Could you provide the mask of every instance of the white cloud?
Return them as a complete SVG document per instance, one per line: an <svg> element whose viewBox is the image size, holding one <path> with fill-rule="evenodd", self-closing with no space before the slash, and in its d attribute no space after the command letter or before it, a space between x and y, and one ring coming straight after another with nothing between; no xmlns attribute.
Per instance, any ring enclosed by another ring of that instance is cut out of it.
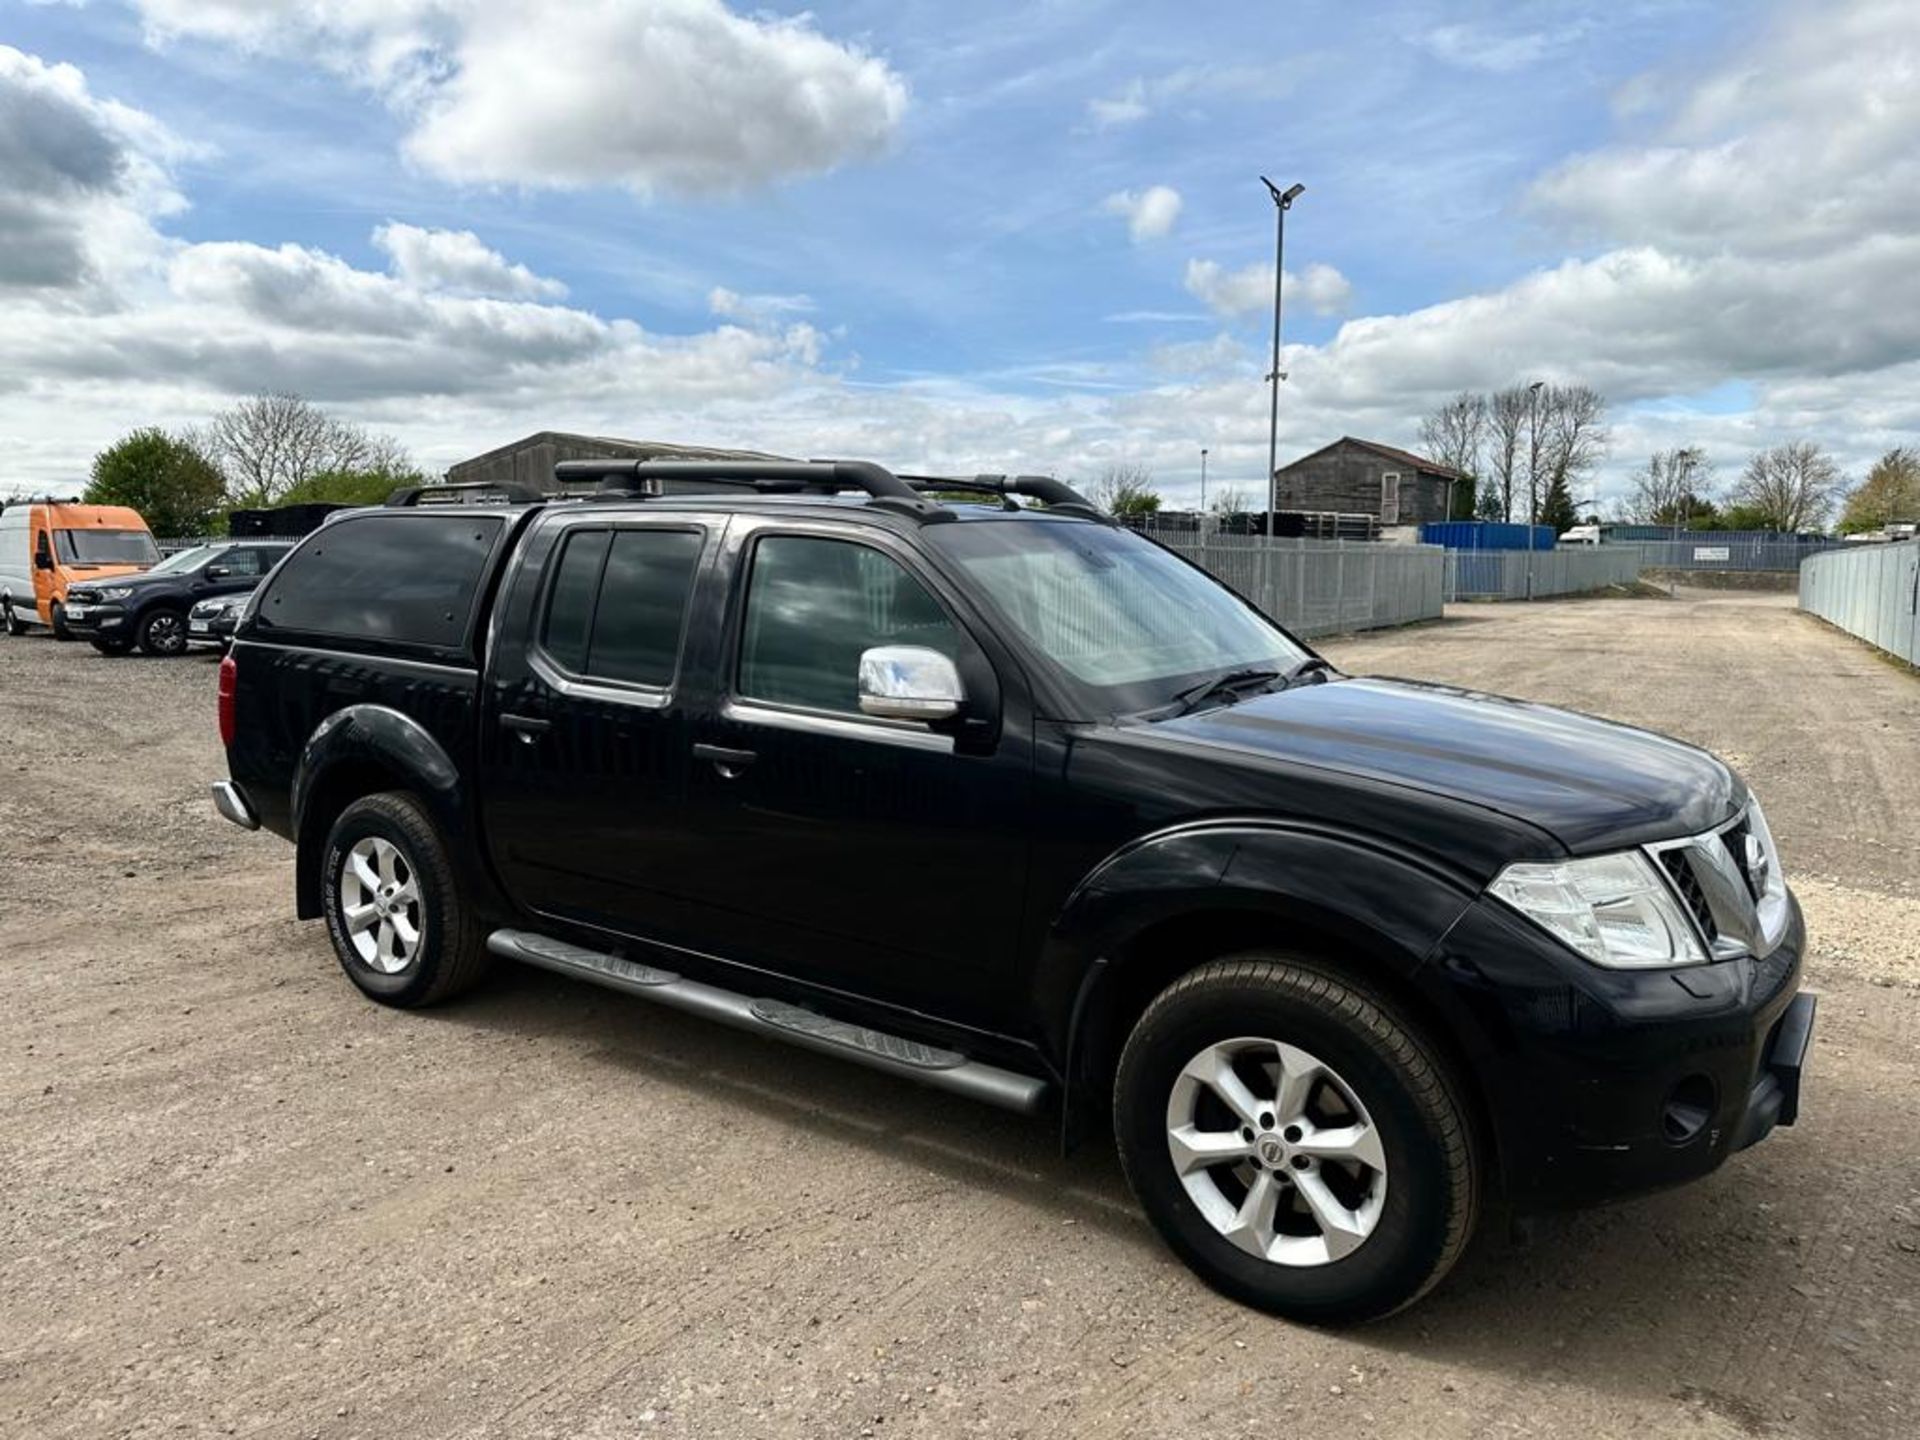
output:
<svg viewBox="0 0 1920 1440"><path fill-rule="evenodd" d="M638 192L717 193L738 191L885 153L907 107L907 86L883 60L818 32L808 17L743 16L710 0L291 0L136 0L157 43L182 34L315 59L382 94L412 125L403 148L423 168L453 181L563 188L618 184Z"/></svg>
<svg viewBox="0 0 1920 1440"><path fill-rule="evenodd" d="M378 226L372 234L373 244L389 256L394 276L418 289L518 299L564 299L568 288L560 281L536 275L524 265L511 263L481 242L473 232L422 228L395 221Z"/></svg>
<svg viewBox="0 0 1920 1440"><path fill-rule="evenodd" d="M1416 38L1417 44L1448 64L1494 74L1509 74L1528 69L1562 53L1585 37L1588 27L1581 23L1553 28L1507 28L1491 24L1455 23L1433 27Z"/></svg>
<svg viewBox="0 0 1920 1440"><path fill-rule="evenodd" d="M742 294L725 287L716 286L709 292L708 303L710 312L719 317L753 324L764 325L784 318L813 312L817 308L811 297L804 294Z"/></svg>
<svg viewBox="0 0 1920 1440"><path fill-rule="evenodd" d="M1232 319L1255 313L1270 312L1273 304L1274 270L1270 264L1255 264L1229 271L1214 260L1191 259L1185 268L1184 284L1187 291L1223 317ZM1301 302L1316 314L1332 314L1346 307L1351 297L1352 285L1337 269L1317 262L1299 273L1287 272L1283 283L1283 299Z"/></svg>
<svg viewBox="0 0 1920 1440"><path fill-rule="evenodd" d="M1298 55L1260 63L1193 66L1180 67L1153 77L1133 77L1116 94L1088 99L1086 105L1087 119L1095 130L1128 127L1179 101L1198 106L1210 99L1274 99L1291 92L1308 60Z"/></svg>
<svg viewBox="0 0 1920 1440"><path fill-rule="evenodd" d="M1144 81L1135 78L1118 96L1092 98L1087 103L1088 117L1095 126L1102 129L1122 127L1146 118L1151 112Z"/></svg>
<svg viewBox="0 0 1920 1440"><path fill-rule="evenodd" d="M1102 207L1105 212L1126 218L1131 239L1136 244L1165 237L1172 229L1181 211L1182 197L1178 191L1166 185L1154 185L1142 191L1126 190L1108 196Z"/></svg>
<svg viewBox="0 0 1920 1440"><path fill-rule="evenodd" d="M73 66L47 62L0 44L0 291L55 293L78 299L87 284L112 284L159 244L149 218L175 212L185 203L165 177L164 161L183 149L150 115L93 96L82 73Z"/></svg>

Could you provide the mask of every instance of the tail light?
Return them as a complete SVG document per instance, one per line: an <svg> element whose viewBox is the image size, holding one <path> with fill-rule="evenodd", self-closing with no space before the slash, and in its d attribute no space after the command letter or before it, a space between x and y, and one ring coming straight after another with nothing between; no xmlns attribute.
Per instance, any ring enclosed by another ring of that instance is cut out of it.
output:
<svg viewBox="0 0 1920 1440"><path fill-rule="evenodd" d="M236 703L237 669L235 657L230 653L221 660L218 672L218 700L217 709L219 734L223 747L232 747L236 731Z"/></svg>

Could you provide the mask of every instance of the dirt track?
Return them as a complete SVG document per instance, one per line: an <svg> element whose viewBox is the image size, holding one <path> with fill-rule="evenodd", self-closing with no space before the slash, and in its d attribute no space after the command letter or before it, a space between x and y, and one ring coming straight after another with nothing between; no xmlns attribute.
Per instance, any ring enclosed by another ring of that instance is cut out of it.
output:
<svg viewBox="0 0 1920 1440"><path fill-rule="evenodd" d="M46 1437L239 1433L302 1436L1316 1436L1913 1436L1920 1418L1920 682L1770 596L1685 597L1462 609L1445 625L1329 645L1343 667L1477 684L1654 725L1711 746L1740 764L1764 799L1816 936L1809 982L1824 992L1803 1120L1693 1188L1547 1223L1527 1250L1486 1235L1443 1289L1410 1314L1352 1334L1319 1333L1267 1320L1213 1296L1155 1243L1104 1147L1059 1160L1049 1129L540 973L510 972L469 1001L430 1014L396 1014L361 1001L338 973L320 926L292 923L289 848L218 822L203 797L219 767L210 660L115 661L43 639L0 642L0 1112L0 1435Z"/></svg>

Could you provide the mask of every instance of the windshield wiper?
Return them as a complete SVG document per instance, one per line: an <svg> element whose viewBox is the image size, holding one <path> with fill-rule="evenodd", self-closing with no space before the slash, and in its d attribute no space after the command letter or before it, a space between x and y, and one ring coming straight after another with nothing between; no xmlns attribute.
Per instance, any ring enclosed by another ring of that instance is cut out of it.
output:
<svg viewBox="0 0 1920 1440"><path fill-rule="evenodd" d="M1287 671L1284 678L1290 683L1300 680L1309 675L1317 673L1330 674L1337 673L1331 663L1320 657L1315 656L1306 658Z"/></svg>
<svg viewBox="0 0 1920 1440"><path fill-rule="evenodd" d="M1280 671L1266 668L1248 668L1228 672L1205 680L1175 693L1170 702L1175 708L1174 715L1185 715L1207 701L1219 697L1231 698L1242 688L1258 683L1269 683L1287 678Z"/></svg>

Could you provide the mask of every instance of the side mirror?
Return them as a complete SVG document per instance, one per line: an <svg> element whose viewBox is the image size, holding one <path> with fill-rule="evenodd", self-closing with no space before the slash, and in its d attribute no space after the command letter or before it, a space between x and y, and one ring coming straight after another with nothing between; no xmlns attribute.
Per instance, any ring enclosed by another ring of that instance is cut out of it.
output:
<svg viewBox="0 0 1920 1440"><path fill-rule="evenodd" d="M231 568L223 565L210 565L203 571L203 578L210 581L222 580L230 577L232 573Z"/></svg>
<svg viewBox="0 0 1920 1440"><path fill-rule="evenodd" d="M51 553L41 549L35 556L35 568L39 570L51 570L55 568Z"/></svg>
<svg viewBox="0 0 1920 1440"><path fill-rule="evenodd" d="M859 665L859 702L862 712L875 717L930 722L957 716L965 696L957 667L949 657L928 647L891 645L870 648L862 653Z"/></svg>

